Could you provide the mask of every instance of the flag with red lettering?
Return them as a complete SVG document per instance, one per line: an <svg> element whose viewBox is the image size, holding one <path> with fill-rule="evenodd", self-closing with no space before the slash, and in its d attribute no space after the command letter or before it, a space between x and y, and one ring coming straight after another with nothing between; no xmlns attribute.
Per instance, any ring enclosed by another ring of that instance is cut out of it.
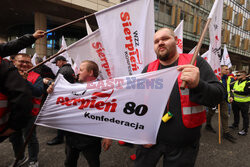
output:
<svg viewBox="0 0 250 167"><path fill-rule="evenodd" d="M175 35L176 37L177 35L178 40L176 45L178 53L183 53L183 22L185 21L182 20L174 31Z"/></svg>
<svg viewBox="0 0 250 167"><path fill-rule="evenodd" d="M69 131L77 133L123 141L136 144L155 144L158 131L165 108L172 89L179 73L176 66L167 69L146 73L92 82L90 82L83 84L78 83L72 84L66 81L62 75L60 74L56 80L53 93L49 94L37 118L36 123L38 125Z"/></svg>
<svg viewBox="0 0 250 167"><path fill-rule="evenodd" d="M212 19L211 20L209 27L210 44L209 48L211 56L210 65L214 71L217 77L220 77L221 71L220 65L221 51L221 37L222 23L223 5L223 1L221 0L216 0L214 3L214 4L209 15L208 19Z"/></svg>
<svg viewBox="0 0 250 167"><path fill-rule="evenodd" d="M232 66L228 51L227 50L226 45L224 45L224 49L223 54L221 61L221 65L227 65L229 69L230 68L232 67Z"/></svg>
<svg viewBox="0 0 250 167"><path fill-rule="evenodd" d="M154 0L129 0L122 3L112 7L96 13L96 17L104 47L106 49L106 53L108 57L113 60L114 65L113 68L115 77L120 76L131 75L141 73L144 67L151 62L156 59L153 46L153 39L155 31L154 25Z"/></svg>
<svg viewBox="0 0 250 167"><path fill-rule="evenodd" d="M99 79L104 79L113 78L113 68L114 64L112 63L112 59L109 59L106 54L106 49L104 49L102 41L100 36L100 32L101 31L97 30L96 31L74 43L66 48L67 52L74 61L75 62L77 67L80 67L81 62L84 60L89 60L93 61L98 64L100 72L99 77L101 78Z"/></svg>

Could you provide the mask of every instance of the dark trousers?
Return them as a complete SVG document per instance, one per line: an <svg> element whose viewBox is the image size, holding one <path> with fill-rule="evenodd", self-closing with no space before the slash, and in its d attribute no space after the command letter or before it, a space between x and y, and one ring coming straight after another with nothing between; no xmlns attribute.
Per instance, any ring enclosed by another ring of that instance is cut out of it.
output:
<svg viewBox="0 0 250 167"><path fill-rule="evenodd" d="M14 133L10 136L10 141L12 144L13 149L16 159L20 151L24 144L24 138L26 139L29 134L30 130L32 127L36 118L36 116L33 116L29 121L26 127L22 130L18 131ZM39 145L36 134L36 129L34 129L33 134L32 132L30 140L28 143L28 147L29 161L37 161L38 159ZM19 157L22 159L24 156L24 152L22 152L22 157Z"/></svg>
<svg viewBox="0 0 250 167"><path fill-rule="evenodd" d="M166 167L194 167L197 155L198 155L199 147L199 140L194 143L190 145L183 147L177 147L170 145L162 143L159 143L155 145L150 148L144 148L143 146L139 146L136 152L136 154L135 167L155 167L157 164L162 155L164 156L163 162L163 166Z"/></svg>
<svg viewBox="0 0 250 167"><path fill-rule="evenodd" d="M249 103L243 103L237 102L233 102L232 106L233 110L234 117L234 121L233 125L237 127L239 126L240 116L239 112L240 114L240 111L243 119L243 129L248 130L249 122L248 110L249 108Z"/></svg>
<svg viewBox="0 0 250 167"><path fill-rule="evenodd" d="M63 141L64 140L65 132L66 131L61 130L57 130L57 134L56 138L58 138L58 139Z"/></svg>
<svg viewBox="0 0 250 167"><path fill-rule="evenodd" d="M79 149L71 146L67 144L65 146L66 159L65 162L65 167L77 167L77 163L79 156L80 153L82 152L88 163L90 167L100 167L100 161L99 157L101 152L101 142L94 144L86 145L86 147Z"/></svg>

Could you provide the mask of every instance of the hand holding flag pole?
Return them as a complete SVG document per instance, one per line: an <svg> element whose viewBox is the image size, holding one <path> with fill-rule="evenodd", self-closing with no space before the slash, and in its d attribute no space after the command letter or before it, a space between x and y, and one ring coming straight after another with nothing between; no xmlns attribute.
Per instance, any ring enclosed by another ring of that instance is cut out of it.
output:
<svg viewBox="0 0 250 167"><path fill-rule="evenodd" d="M199 53L200 49L202 45L202 42L205 36L205 34L211 21L211 19L210 17L207 21L203 31L199 40L193 56L191 61L190 64L194 65L196 59ZM180 87L180 89L184 90L186 86L186 81L182 81L182 83Z"/></svg>
<svg viewBox="0 0 250 167"><path fill-rule="evenodd" d="M203 40L205 36L205 34L212 19L216 10L217 10L217 7L220 0L216 0L214 3L209 15L205 26L200 38L196 48L194 54L190 63L190 64L194 65L196 59L200 50L202 43ZM180 87L180 89L184 90L186 86L186 81L183 81Z"/></svg>
<svg viewBox="0 0 250 167"><path fill-rule="evenodd" d="M83 20L96 14L94 13L91 14L72 21L57 27L50 30L44 33L44 35L48 34L49 33L59 29L75 23ZM60 51L47 59L44 61L38 64L27 71L27 73L31 71L36 68L52 59L66 51L66 49L65 49L61 51Z"/></svg>

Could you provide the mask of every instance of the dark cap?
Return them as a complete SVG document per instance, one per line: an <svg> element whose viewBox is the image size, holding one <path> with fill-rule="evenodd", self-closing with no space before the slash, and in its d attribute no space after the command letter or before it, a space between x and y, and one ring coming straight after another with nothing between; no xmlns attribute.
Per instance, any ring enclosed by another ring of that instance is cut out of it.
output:
<svg viewBox="0 0 250 167"><path fill-rule="evenodd" d="M67 61L65 57L61 56L57 56L53 62L51 63L56 64L56 62L60 60Z"/></svg>

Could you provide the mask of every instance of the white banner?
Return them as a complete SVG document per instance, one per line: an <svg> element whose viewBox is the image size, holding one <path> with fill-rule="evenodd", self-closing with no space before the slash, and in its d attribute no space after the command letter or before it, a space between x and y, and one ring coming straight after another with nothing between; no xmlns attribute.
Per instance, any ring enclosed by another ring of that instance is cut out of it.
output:
<svg viewBox="0 0 250 167"><path fill-rule="evenodd" d="M114 63L114 77L123 76L136 74L140 73L146 65L156 59L153 46L154 29L154 0L130 0L124 2L120 4L96 13L96 17L100 31L104 47L106 50L107 57L111 57Z"/></svg>
<svg viewBox="0 0 250 167"><path fill-rule="evenodd" d="M99 76L100 76L101 79L109 79L114 77L113 75L113 71L112 66L114 65L110 59L106 56L106 50L104 49L102 41L100 36L100 32L101 31L98 30L94 31L94 32L69 46L67 49L67 51L70 56L74 61L76 63L77 67L79 67L82 61L85 60L91 60L98 64L100 72Z"/></svg>
<svg viewBox="0 0 250 167"><path fill-rule="evenodd" d="M93 32L88 23L87 19L85 19L85 23L87 31L88 36L89 35L93 33L91 32Z"/></svg>
<svg viewBox="0 0 250 167"><path fill-rule="evenodd" d="M196 46L187 54L194 54L195 50L197 46Z"/></svg>
<svg viewBox="0 0 250 167"><path fill-rule="evenodd" d="M227 50L226 45L224 45L224 49L223 54L221 61L221 65L227 65L229 69L230 68L232 67L232 66L228 51Z"/></svg>
<svg viewBox="0 0 250 167"><path fill-rule="evenodd" d="M65 57L67 61L68 64L72 65L72 59L68 54L67 51L63 52L62 54L59 55ZM64 36L62 36L62 40L61 49L60 50L66 49L67 47L67 46Z"/></svg>
<svg viewBox="0 0 250 167"><path fill-rule="evenodd" d="M64 79L62 75L59 75L55 82L55 87L53 93L48 96L37 118L36 123L38 125L69 131L77 133L123 141L136 144L155 144L158 131L165 108L171 91L179 73L176 66L171 68L152 72L130 76L122 77L83 84L78 83L74 84L70 84Z"/></svg>
<svg viewBox="0 0 250 167"><path fill-rule="evenodd" d="M211 59L211 55L209 49L208 51L201 55L201 57L202 57L207 61L210 66L211 66L210 63Z"/></svg>
<svg viewBox="0 0 250 167"><path fill-rule="evenodd" d="M211 10L210 14L208 18L211 18L211 21L209 27L210 44L209 48L211 56L211 59L210 64L215 73L217 77L220 77L221 70L220 66L221 48L221 39L222 21L223 5L223 1L221 0L216 0Z"/></svg>
<svg viewBox="0 0 250 167"><path fill-rule="evenodd" d="M36 64L36 57L38 56L36 52L31 59L31 63L33 64L34 67Z"/></svg>
<svg viewBox="0 0 250 167"><path fill-rule="evenodd" d="M176 37L177 35L178 40L176 45L178 53L181 54L179 53L183 53L183 22L185 21L182 20L174 31L175 35Z"/></svg>

